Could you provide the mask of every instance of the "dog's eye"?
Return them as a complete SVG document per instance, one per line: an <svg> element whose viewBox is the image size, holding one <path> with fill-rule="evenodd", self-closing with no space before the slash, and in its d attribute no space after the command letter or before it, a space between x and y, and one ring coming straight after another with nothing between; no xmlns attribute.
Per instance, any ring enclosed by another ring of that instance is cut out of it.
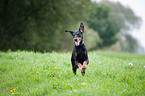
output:
<svg viewBox="0 0 145 96"><path fill-rule="evenodd" d="M76 33L78 34L76 35L80 37L82 35L80 33Z"/></svg>
<svg viewBox="0 0 145 96"><path fill-rule="evenodd" d="M80 35L78 32L77 35Z"/></svg>

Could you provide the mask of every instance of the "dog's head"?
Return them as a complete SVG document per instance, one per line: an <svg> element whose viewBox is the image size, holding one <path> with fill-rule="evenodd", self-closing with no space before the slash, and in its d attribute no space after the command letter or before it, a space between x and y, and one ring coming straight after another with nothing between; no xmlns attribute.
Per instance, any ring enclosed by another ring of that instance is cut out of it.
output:
<svg viewBox="0 0 145 96"><path fill-rule="evenodd" d="M79 30L75 31L70 31L66 30L65 32L70 32L72 34L73 38L74 41L76 46L78 46L82 44L83 44L83 37L84 27L83 23L80 23L80 25Z"/></svg>

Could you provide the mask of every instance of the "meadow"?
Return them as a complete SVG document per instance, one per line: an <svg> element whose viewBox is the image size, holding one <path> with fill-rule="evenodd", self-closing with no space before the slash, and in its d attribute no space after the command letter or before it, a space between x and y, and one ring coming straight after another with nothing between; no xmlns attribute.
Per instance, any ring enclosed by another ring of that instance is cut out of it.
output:
<svg viewBox="0 0 145 96"><path fill-rule="evenodd" d="M126 53L116 53L112 52L94 51L88 53L90 62L88 66L87 65L86 75L82 77L80 70L77 71L77 75L75 76L72 71L70 59L71 57L71 52L65 53L51 52L53 53L42 53L30 51L17 51L15 52L10 51L6 52L0 52L0 96L9 96L13 95L18 96L145 96L145 55L132 54ZM133 65L131 68L128 79L126 84L125 81L129 68L129 63L132 63Z"/></svg>

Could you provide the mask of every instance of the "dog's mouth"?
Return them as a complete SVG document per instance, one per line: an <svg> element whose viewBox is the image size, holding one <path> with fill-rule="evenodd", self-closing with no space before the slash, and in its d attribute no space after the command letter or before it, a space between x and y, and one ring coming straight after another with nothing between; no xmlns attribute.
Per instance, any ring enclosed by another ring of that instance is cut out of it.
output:
<svg viewBox="0 0 145 96"><path fill-rule="evenodd" d="M79 46L81 41L79 40L80 41L75 41L75 45L78 46Z"/></svg>
<svg viewBox="0 0 145 96"><path fill-rule="evenodd" d="M80 45L81 39L82 38L76 38L78 39L74 39L75 45L78 46Z"/></svg>

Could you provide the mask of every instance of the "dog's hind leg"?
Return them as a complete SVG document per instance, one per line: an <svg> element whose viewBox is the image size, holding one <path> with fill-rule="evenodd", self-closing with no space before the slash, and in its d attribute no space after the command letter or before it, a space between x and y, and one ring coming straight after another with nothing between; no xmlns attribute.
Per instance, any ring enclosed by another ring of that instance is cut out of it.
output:
<svg viewBox="0 0 145 96"><path fill-rule="evenodd" d="M75 65L75 60L73 59L73 55L71 58L72 68L74 74L76 75L76 72L78 67L79 66Z"/></svg>
<svg viewBox="0 0 145 96"><path fill-rule="evenodd" d="M72 66L73 68L72 69L74 74L76 75L77 67L76 65Z"/></svg>

